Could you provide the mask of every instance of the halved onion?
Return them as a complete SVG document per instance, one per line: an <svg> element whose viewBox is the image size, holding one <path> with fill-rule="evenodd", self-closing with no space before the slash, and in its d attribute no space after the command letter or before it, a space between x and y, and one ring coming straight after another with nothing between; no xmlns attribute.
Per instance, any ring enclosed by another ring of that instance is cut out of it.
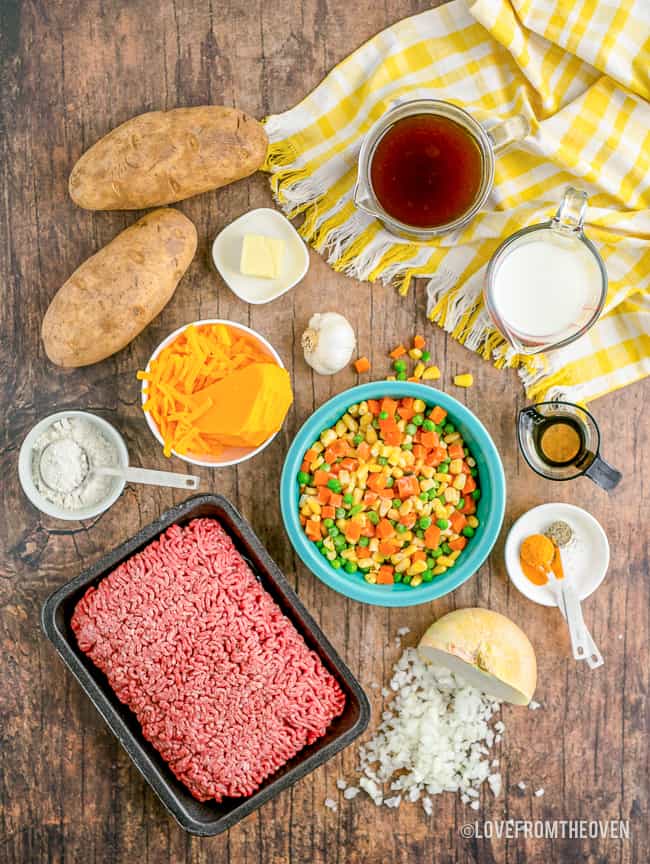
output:
<svg viewBox="0 0 650 864"><path fill-rule="evenodd" d="M422 638L417 649L424 659L445 667L462 677L470 684L491 697L518 705L527 705L532 698L536 686L537 668L534 650L527 636L513 621L497 612L481 608L469 608L450 612L433 623Z"/></svg>

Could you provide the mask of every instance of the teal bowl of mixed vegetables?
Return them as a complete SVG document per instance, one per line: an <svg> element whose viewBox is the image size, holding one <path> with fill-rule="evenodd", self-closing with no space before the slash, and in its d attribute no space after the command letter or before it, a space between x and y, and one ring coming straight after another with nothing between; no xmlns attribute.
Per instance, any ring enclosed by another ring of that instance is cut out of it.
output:
<svg viewBox="0 0 650 864"><path fill-rule="evenodd" d="M505 479L500 456L487 430L473 413L448 394L420 383L378 381L354 387L332 398L311 415L297 434L286 457L281 480L281 507L285 530L303 563L332 589L352 599L375 605L397 607L416 605L444 596L468 580L486 560L500 532L505 509Z"/></svg>

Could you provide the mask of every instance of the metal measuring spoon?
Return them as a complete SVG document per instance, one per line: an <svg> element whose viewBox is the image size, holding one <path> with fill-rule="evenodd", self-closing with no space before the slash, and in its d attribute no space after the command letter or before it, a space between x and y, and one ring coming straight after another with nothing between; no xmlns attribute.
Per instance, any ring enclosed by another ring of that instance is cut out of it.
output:
<svg viewBox="0 0 650 864"><path fill-rule="evenodd" d="M88 454L82 445L71 439L66 439L67 446L74 445L77 451L76 455L82 470L81 479L72 486L68 485L63 489L54 485L51 470L48 464L52 459L55 451L50 449L60 445L61 441L50 442L41 452L39 459L38 468L40 477L45 486L54 491L70 494L80 488L90 475L118 477L127 482L173 488L190 489L197 490L200 483L200 478L196 476L158 470L138 468L129 466L94 466Z"/></svg>
<svg viewBox="0 0 650 864"><path fill-rule="evenodd" d="M547 574L548 586L555 596L558 607L564 616L568 625L574 659L581 660L586 659L589 666L594 669L604 664L604 660L589 631L584 621L579 597L568 578L563 566L564 577L562 581L558 579L551 568ZM561 520L552 524L544 534L553 541L561 561L561 548L569 545L573 539L573 531L567 523Z"/></svg>

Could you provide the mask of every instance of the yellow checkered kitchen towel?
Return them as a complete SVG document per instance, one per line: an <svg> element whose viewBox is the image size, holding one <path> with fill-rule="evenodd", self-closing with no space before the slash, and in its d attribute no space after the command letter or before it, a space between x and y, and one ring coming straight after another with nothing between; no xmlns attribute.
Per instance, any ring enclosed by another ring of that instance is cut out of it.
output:
<svg viewBox="0 0 650 864"><path fill-rule="evenodd" d="M454 0L445 5L404 20L380 33L340 64L295 108L266 120L271 145L266 166L277 201L289 216L305 215L301 233L336 269L359 279L397 282L405 294L413 277L428 276L429 317L470 348L502 365L518 365L530 398L563 396L582 403L650 374L650 0ZM463 106L480 121L499 121L520 112L529 117L532 133L523 143L497 158L495 185L487 207L463 230L421 245L399 240L352 203L357 157L365 131L398 99L436 96ZM504 237L525 226L550 218L568 184L584 189L589 195L586 231L603 255L609 275L609 291L603 316L588 334L568 347L535 358L516 356L488 320L481 297L487 260Z"/></svg>

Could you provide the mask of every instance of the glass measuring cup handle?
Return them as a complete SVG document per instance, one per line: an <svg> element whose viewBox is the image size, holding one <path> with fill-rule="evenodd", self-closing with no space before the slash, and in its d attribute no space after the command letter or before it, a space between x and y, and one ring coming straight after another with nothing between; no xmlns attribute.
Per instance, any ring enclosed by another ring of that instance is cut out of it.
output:
<svg viewBox="0 0 650 864"><path fill-rule="evenodd" d="M495 155L499 155L509 149L512 145L525 138L530 132L530 125L528 119L522 114L518 114L497 124L486 131L491 143Z"/></svg>
<svg viewBox="0 0 650 864"><path fill-rule="evenodd" d="M566 232L575 233L582 233L587 204L587 194L585 191L576 189L572 187L567 187L557 211L551 222L553 228Z"/></svg>
<svg viewBox="0 0 650 864"><path fill-rule="evenodd" d="M618 484L622 478L622 474L597 454L590 466L583 473L601 488L608 492L614 489Z"/></svg>

